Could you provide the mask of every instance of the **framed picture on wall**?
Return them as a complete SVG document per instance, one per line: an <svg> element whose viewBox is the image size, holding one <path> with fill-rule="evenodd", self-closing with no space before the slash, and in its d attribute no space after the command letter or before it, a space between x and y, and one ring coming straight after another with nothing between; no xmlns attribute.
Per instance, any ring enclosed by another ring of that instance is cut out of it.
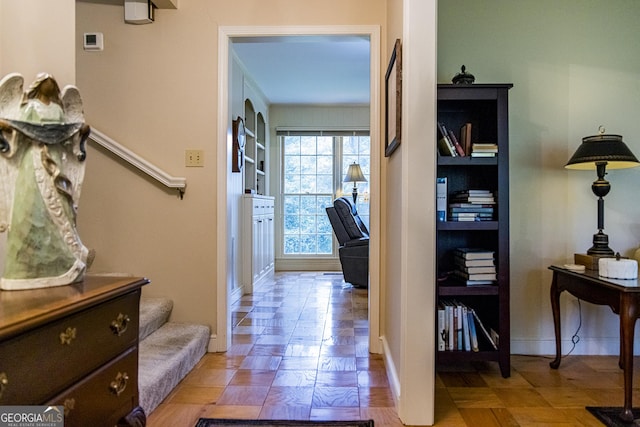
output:
<svg viewBox="0 0 640 427"><path fill-rule="evenodd" d="M402 94L402 65L401 40L397 39L392 53L385 77L385 127L386 131L385 138L385 156L388 157L397 149L401 142L401 116Z"/></svg>

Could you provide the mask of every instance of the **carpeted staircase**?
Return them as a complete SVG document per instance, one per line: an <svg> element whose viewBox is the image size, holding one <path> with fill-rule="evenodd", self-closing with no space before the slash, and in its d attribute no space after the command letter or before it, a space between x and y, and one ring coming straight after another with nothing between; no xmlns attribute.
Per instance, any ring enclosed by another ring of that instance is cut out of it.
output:
<svg viewBox="0 0 640 427"><path fill-rule="evenodd" d="M148 416L193 368L206 352L210 334L209 326L192 324L168 322L174 302L165 298L158 298L142 297L140 304L139 385L140 405Z"/></svg>

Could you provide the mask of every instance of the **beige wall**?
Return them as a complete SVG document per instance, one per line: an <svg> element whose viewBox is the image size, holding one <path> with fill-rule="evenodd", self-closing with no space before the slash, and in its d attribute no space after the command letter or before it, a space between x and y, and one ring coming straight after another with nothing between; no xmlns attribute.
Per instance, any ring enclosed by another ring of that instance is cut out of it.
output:
<svg viewBox="0 0 640 427"><path fill-rule="evenodd" d="M225 197L216 193L216 143L218 88L217 48L218 26L252 25L382 25L385 17L384 0L331 1L314 4L286 1L276 4L251 1L228 3L194 0L182 2L178 10L157 10L154 24L140 26L124 24L122 5L77 2L76 32L103 31L105 49L101 52L85 52L77 44L78 84L84 97L87 120L93 126L173 175L186 177L188 185L184 200L147 179L140 179L137 173L98 149L90 147L85 192L80 209L79 226L86 245L98 250L94 270L131 272L148 276L153 282L143 291L149 295L167 295L175 299L174 320L197 321L216 327L216 201ZM205 168L184 168L184 152L185 148L199 148L205 151Z"/></svg>
<svg viewBox="0 0 640 427"><path fill-rule="evenodd" d="M26 85L30 84L38 72L47 72L55 76L61 87L70 84L75 84L75 0L51 0L44 2L37 0L0 0L0 77L12 72L17 72L23 75Z"/></svg>
<svg viewBox="0 0 640 427"><path fill-rule="evenodd" d="M550 264L572 262L573 253L586 251L596 230L596 199L589 188L596 177L595 171L567 171L563 167L585 136L597 134L598 126L604 124L608 133L621 134L636 156L640 155L640 86L640 28L637 24L640 14L640 3L632 0L585 1L577 0L541 0L521 2L506 0L490 0L480 3L473 0L450 0L440 3L438 18L438 82L448 82L464 63L476 77L476 82L511 82L515 85L510 91L511 325L512 353L552 354L554 334L548 295L551 275L547 268ZM609 171L607 177L613 187L605 199L605 232L609 235L611 248L629 257L640 242L640 204L638 200L640 168ZM582 304L582 329L574 354L618 354L618 320L609 308ZM570 338L579 326L578 305L574 297L562 297L563 348L567 351L571 348Z"/></svg>
<svg viewBox="0 0 640 427"><path fill-rule="evenodd" d="M75 0L52 0L45 2L37 0L0 0L0 79L11 72L23 75L25 88L29 85L40 71L53 74L61 87L75 84ZM1 233L0 238L0 273L4 267L6 233Z"/></svg>

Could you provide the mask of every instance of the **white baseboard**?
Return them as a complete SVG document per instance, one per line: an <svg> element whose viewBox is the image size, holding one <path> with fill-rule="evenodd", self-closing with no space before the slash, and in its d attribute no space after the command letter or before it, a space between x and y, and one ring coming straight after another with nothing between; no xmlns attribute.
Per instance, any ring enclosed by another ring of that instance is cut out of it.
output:
<svg viewBox="0 0 640 427"><path fill-rule="evenodd" d="M278 271L341 271L341 265L339 259L331 258L288 259L278 258L275 261L275 270Z"/></svg>
<svg viewBox="0 0 640 427"><path fill-rule="evenodd" d="M397 370L393 361L389 347L385 337L380 338L382 344L383 352L383 356L385 363L386 370L389 383L392 394L396 407L399 407L400 397L401 391L399 378Z"/></svg>
<svg viewBox="0 0 640 427"><path fill-rule="evenodd" d="M571 354L578 355L618 355L620 350L620 342L618 338L610 337L604 337L600 338L581 338L576 344ZM536 355L553 355L555 358L555 339L521 339L512 337L511 342L511 354ZM567 354L572 348L574 343L569 339L563 339L561 342L561 351L563 356ZM640 343L634 343L634 353L637 354L640 347Z"/></svg>

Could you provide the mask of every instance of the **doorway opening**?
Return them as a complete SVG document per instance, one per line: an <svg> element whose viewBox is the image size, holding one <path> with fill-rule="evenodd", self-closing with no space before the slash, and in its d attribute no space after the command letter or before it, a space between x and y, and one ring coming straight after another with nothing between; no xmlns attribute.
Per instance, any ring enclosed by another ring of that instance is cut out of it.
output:
<svg viewBox="0 0 640 427"><path fill-rule="evenodd" d="M254 42L268 38L279 43L285 43L304 37L329 40L333 37L337 40L359 37L368 39L369 47L369 100L368 107L371 151L370 160L370 228L371 232L370 253L370 266L379 266L380 236L379 212L380 208L379 192L380 160L380 93L380 61L379 57L380 45L379 27L365 26L329 27L275 27L267 31L261 27L221 27L219 35L219 84L218 127L219 132L218 157L218 193L225 196L226 203L219 203L217 226L218 235L217 250L218 275L217 298L218 317L216 331L216 339L218 351L223 351L230 346L232 320L229 307L234 288L238 282L237 266L239 257L236 251L238 237L233 230L239 227L234 210L238 205L237 201L243 191L242 184L239 191L230 170L231 140L231 122L235 117L238 105L244 101L244 97L237 97L238 83L232 81L233 74L234 44L241 42ZM379 270L371 267L368 308L369 316L369 352L381 353L379 338ZM268 186L276 190L271 194L278 194L279 183L273 182ZM279 59L268 55L263 60L271 63ZM279 168L279 161L271 167ZM259 49L255 55L264 55ZM280 80L289 82L284 75ZM324 103L321 99L314 104Z"/></svg>

